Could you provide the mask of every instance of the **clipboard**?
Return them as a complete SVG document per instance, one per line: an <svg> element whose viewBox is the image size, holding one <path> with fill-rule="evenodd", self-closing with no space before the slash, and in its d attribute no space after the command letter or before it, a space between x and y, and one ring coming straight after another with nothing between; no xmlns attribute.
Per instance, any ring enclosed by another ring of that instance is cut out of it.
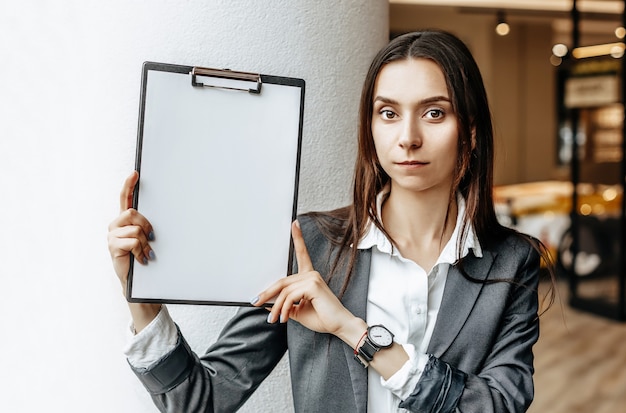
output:
<svg viewBox="0 0 626 413"><path fill-rule="evenodd" d="M293 251L291 236L291 223L296 217L302 131L305 81L301 79L146 61L143 66L136 157L136 168L140 176L134 195L133 206L153 224L155 239L150 243L157 257L144 265L131 259L126 295L129 302L143 302L247 306L251 299L278 279L291 274Z"/></svg>

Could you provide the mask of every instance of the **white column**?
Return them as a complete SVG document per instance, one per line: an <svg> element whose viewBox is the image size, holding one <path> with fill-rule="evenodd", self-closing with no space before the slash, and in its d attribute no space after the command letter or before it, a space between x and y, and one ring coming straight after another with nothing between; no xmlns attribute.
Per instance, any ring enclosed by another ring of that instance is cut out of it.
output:
<svg viewBox="0 0 626 413"><path fill-rule="evenodd" d="M1 411L94 412L155 412L146 393L131 373L120 351L124 345L128 313L112 269L106 246L107 224L118 214L118 194L121 183L134 166L141 65L146 60L242 70L303 78L307 81L299 211L328 209L348 202L356 137L357 109L362 81L371 58L388 38L388 5L386 0L249 0L127 1L69 0L61 1L14 0L0 2L0 281L0 327L2 334L0 365L7 379L0 405ZM233 309L212 307L172 307L172 313L196 351L202 352L214 339ZM243 411L292 411L287 364L283 361Z"/></svg>

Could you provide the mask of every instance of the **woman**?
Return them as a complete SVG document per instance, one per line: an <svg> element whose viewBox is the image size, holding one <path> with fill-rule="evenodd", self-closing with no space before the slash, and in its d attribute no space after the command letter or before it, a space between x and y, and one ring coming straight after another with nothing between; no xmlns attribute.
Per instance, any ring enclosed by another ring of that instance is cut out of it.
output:
<svg viewBox="0 0 626 413"><path fill-rule="evenodd" d="M292 228L298 273L280 280L257 296L228 323L217 342L201 358L193 353L161 305L129 303L136 335L126 351L130 364L162 411L203 411L232 412L241 406L289 349L294 408L298 412L525 412L533 399L533 344L538 340L538 286L540 257L549 258L539 242L503 227L497 222L492 200L493 134L487 99L479 69L465 45L453 35L437 31L423 31L397 37L375 57L366 78L361 98L359 142L352 205L336 211L301 215ZM125 286L131 252L139 262L147 262L153 254L149 244L153 230L148 220L130 207L137 173L127 178L121 196L121 214L110 226L109 246L118 277ZM274 305L267 312L264 303L275 297Z"/></svg>

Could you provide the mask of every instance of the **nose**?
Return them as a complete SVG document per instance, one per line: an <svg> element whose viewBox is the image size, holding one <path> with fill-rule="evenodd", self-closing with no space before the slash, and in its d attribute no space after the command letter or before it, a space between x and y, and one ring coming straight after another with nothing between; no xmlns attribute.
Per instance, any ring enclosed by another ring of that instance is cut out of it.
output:
<svg viewBox="0 0 626 413"><path fill-rule="evenodd" d="M402 148L407 150L414 149L418 148L422 146L422 138L418 123L411 117L409 117L404 119L402 124L401 133L398 144Z"/></svg>

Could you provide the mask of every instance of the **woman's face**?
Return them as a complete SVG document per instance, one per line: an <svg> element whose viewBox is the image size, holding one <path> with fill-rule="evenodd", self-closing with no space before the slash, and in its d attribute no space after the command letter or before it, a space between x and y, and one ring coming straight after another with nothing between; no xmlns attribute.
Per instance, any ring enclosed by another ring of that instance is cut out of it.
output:
<svg viewBox="0 0 626 413"><path fill-rule="evenodd" d="M456 115L453 111L443 73L437 64L426 58L411 58L386 64L379 73L374 88L372 122L372 132L377 155L382 167L391 179L392 190L429 191L444 191L449 194L457 161L457 150L458 132Z"/></svg>

